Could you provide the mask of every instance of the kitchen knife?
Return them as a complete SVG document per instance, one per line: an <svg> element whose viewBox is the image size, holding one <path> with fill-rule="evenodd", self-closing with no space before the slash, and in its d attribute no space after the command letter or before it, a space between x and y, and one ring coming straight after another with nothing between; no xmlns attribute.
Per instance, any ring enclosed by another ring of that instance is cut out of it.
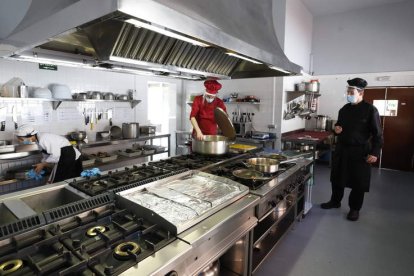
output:
<svg viewBox="0 0 414 276"><path fill-rule="evenodd" d="M12 116L14 124L14 128L16 129L18 128L17 117L17 108L18 107L14 106L12 108Z"/></svg>

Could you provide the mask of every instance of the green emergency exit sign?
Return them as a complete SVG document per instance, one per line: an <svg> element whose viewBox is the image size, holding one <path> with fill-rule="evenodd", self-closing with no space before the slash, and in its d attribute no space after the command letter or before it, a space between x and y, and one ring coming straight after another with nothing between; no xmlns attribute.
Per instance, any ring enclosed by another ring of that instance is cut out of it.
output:
<svg viewBox="0 0 414 276"><path fill-rule="evenodd" d="M39 69L48 70L57 71L57 65L49 64L39 63Z"/></svg>

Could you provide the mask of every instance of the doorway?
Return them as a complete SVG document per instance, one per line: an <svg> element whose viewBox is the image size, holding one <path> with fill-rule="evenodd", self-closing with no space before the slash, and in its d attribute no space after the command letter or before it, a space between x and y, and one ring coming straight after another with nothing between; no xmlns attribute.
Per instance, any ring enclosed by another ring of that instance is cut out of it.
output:
<svg viewBox="0 0 414 276"><path fill-rule="evenodd" d="M376 105L380 113L384 136L384 144L382 151L380 162L380 167L383 168L407 171L414 171L414 87L383 87L379 88L366 88L364 98L368 102Z"/></svg>
<svg viewBox="0 0 414 276"><path fill-rule="evenodd" d="M176 129L177 122L176 119L176 86L175 84L159 82L148 82L148 119L151 124L156 126L157 132L164 134L173 133ZM175 149L171 146L176 144L174 134L171 138L171 145L168 144L168 139L154 139L154 145L159 145L165 147L170 146L171 155L175 154ZM154 155L153 160L164 159L168 157L166 153Z"/></svg>

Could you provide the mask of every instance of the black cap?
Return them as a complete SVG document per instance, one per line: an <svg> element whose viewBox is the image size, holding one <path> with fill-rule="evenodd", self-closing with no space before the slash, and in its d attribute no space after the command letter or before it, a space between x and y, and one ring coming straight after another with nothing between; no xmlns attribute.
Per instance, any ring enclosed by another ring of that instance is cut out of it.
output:
<svg viewBox="0 0 414 276"><path fill-rule="evenodd" d="M347 80L347 82L349 86L353 86L361 89L364 89L367 85L368 84L367 81L361 78L353 78L355 79Z"/></svg>

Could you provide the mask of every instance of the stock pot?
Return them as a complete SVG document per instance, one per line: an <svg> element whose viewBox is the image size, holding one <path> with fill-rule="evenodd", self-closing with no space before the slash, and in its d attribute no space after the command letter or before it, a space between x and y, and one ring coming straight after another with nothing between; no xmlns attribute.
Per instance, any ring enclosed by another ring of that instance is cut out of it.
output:
<svg viewBox="0 0 414 276"><path fill-rule="evenodd" d="M192 139L192 151L196 153L211 155L221 155L226 154L229 150L229 145L235 142L236 133L233 125L230 119L227 114L222 108L216 107L214 113L215 120L223 135L204 135L204 140L198 140L195 138Z"/></svg>
<svg viewBox="0 0 414 276"><path fill-rule="evenodd" d="M221 155L227 153L229 148L229 144L230 144L229 140L226 136L218 135L204 135L204 139L202 140L198 140L195 138L192 139L192 151L196 153L211 155Z"/></svg>

